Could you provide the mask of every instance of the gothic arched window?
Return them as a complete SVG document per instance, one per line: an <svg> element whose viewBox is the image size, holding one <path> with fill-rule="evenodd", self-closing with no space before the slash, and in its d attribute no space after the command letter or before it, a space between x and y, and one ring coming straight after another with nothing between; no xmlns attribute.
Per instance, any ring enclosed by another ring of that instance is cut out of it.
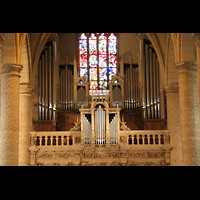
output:
<svg viewBox="0 0 200 200"><path fill-rule="evenodd" d="M117 75L117 37L113 34L115 33L109 33L104 34L104 33L99 34L99 33L94 34L94 33L88 34L82 33L80 37L79 38L79 75L80 77L86 75L88 80L90 84L89 89L92 90L107 90L108 88L108 83L111 78L112 75Z"/></svg>

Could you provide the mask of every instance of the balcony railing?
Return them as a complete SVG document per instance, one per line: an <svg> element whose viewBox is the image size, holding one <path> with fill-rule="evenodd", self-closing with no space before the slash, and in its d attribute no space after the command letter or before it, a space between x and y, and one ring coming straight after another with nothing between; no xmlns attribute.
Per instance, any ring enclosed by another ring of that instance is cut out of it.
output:
<svg viewBox="0 0 200 200"><path fill-rule="evenodd" d="M124 147L136 147L134 148L141 147L157 147L170 146L170 131L168 130L135 130L133 131L118 131L118 135L116 139L110 138L110 144L115 145L119 145L123 148ZM34 146L40 149L45 149L45 148L49 149L56 148L54 149L80 147L81 145L81 131L61 131L53 132L55 131L50 131L48 132L31 132L31 146ZM86 142L85 145L87 144Z"/></svg>
<svg viewBox="0 0 200 200"><path fill-rule="evenodd" d="M64 146L75 146L80 145L81 137L81 132L79 131L59 131L55 132L31 132L31 146L36 146L40 148L54 148Z"/></svg>
<svg viewBox="0 0 200 200"><path fill-rule="evenodd" d="M134 146L136 147L137 146L159 146L169 145L170 143L170 131L168 130L140 130L138 131L120 131L118 132L118 136L119 144L123 146L123 145Z"/></svg>

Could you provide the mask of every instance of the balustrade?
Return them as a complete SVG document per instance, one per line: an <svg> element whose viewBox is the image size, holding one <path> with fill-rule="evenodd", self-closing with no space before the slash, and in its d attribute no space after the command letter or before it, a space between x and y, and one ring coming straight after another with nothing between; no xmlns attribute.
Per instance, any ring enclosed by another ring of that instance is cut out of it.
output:
<svg viewBox="0 0 200 200"><path fill-rule="evenodd" d="M70 145L74 146L75 145L80 144L80 138L81 136L80 131L74 131L73 133L69 131L65 131L67 132L31 132L31 140L32 146L34 145L40 147L50 147Z"/></svg>
<svg viewBox="0 0 200 200"><path fill-rule="evenodd" d="M118 132L120 140L120 144L136 145L140 146L145 145L165 145L170 143L170 139L169 130L154 130L156 131L148 130L149 131L143 130L145 131L120 131Z"/></svg>

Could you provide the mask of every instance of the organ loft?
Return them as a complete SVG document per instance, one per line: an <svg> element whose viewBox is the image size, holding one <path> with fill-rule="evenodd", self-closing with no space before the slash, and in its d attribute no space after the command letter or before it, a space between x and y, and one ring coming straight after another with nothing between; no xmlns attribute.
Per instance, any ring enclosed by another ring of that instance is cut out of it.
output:
<svg viewBox="0 0 200 200"><path fill-rule="evenodd" d="M199 67L200 52L200 33L0 33L0 52L1 74L0 85L1 91L0 100L0 165L17 166L188 166L200 165L199 118L200 86Z"/></svg>

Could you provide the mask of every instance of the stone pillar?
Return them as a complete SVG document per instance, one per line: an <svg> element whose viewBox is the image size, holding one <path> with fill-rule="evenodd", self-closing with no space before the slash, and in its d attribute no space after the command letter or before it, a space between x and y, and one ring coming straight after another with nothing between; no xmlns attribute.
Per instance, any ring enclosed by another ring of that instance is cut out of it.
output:
<svg viewBox="0 0 200 200"><path fill-rule="evenodd" d="M16 166L18 165L18 161L19 139L19 83L20 73L23 67L20 65L16 64L6 63L7 64L3 64L1 71L1 95L2 93L1 100L1 124L2 130L0 134L0 165L3 166Z"/></svg>
<svg viewBox="0 0 200 200"><path fill-rule="evenodd" d="M30 132L32 129L32 113L33 107L32 96L34 87L26 83L21 83L20 86L20 95L19 114L19 161L18 165L21 166L30 166L30 155L29 151L30 141Z"/></svg>
<svg viewBox="0 0 200 200"><path fill-rule="evenodd" d="M3 57L3 51L2 53L3 48L2 43L5 39L5 37L3 33L0 33L0 92L1 90L1 69L3 61L2 59ZM1 132L1 91L0 93L0 134Z"/></svg>
<svg viewBox="0 0 200 200"><path fill-rule="evenodd" d="M182 62L176 63L176 67L178 71L179 87L179 91L180 113L181 134L182 146L182 155L183 159L182 164L185 166L189 166L200 165L200 159L199 154L200 150L199 125L199 112L198 95L197 72L197 66L192 62L186 62Z"/></svg>
<svg viewBox="0 0 200 200"><path fill-rule="evenodd" d="M181 166L182 164L182 156L181 139L181 135L180 118L179 99L179 89L178 84L173 84L175 85L171 85L165 86L167 104L167 127L170 131L170 140L172 148L171 153L171 166Z"/></svg>
<svg viewBox="0 0 200 200"><path fill-rule="evenodd" d="M196 49L196 53L197 65L197 69L198 85L198 91L199 105L199 109L200 107L200 33L194 33L192 36L195 38L196 42L195 41ZM199 116L200 114L200 110L199 111Z"/></svg>

